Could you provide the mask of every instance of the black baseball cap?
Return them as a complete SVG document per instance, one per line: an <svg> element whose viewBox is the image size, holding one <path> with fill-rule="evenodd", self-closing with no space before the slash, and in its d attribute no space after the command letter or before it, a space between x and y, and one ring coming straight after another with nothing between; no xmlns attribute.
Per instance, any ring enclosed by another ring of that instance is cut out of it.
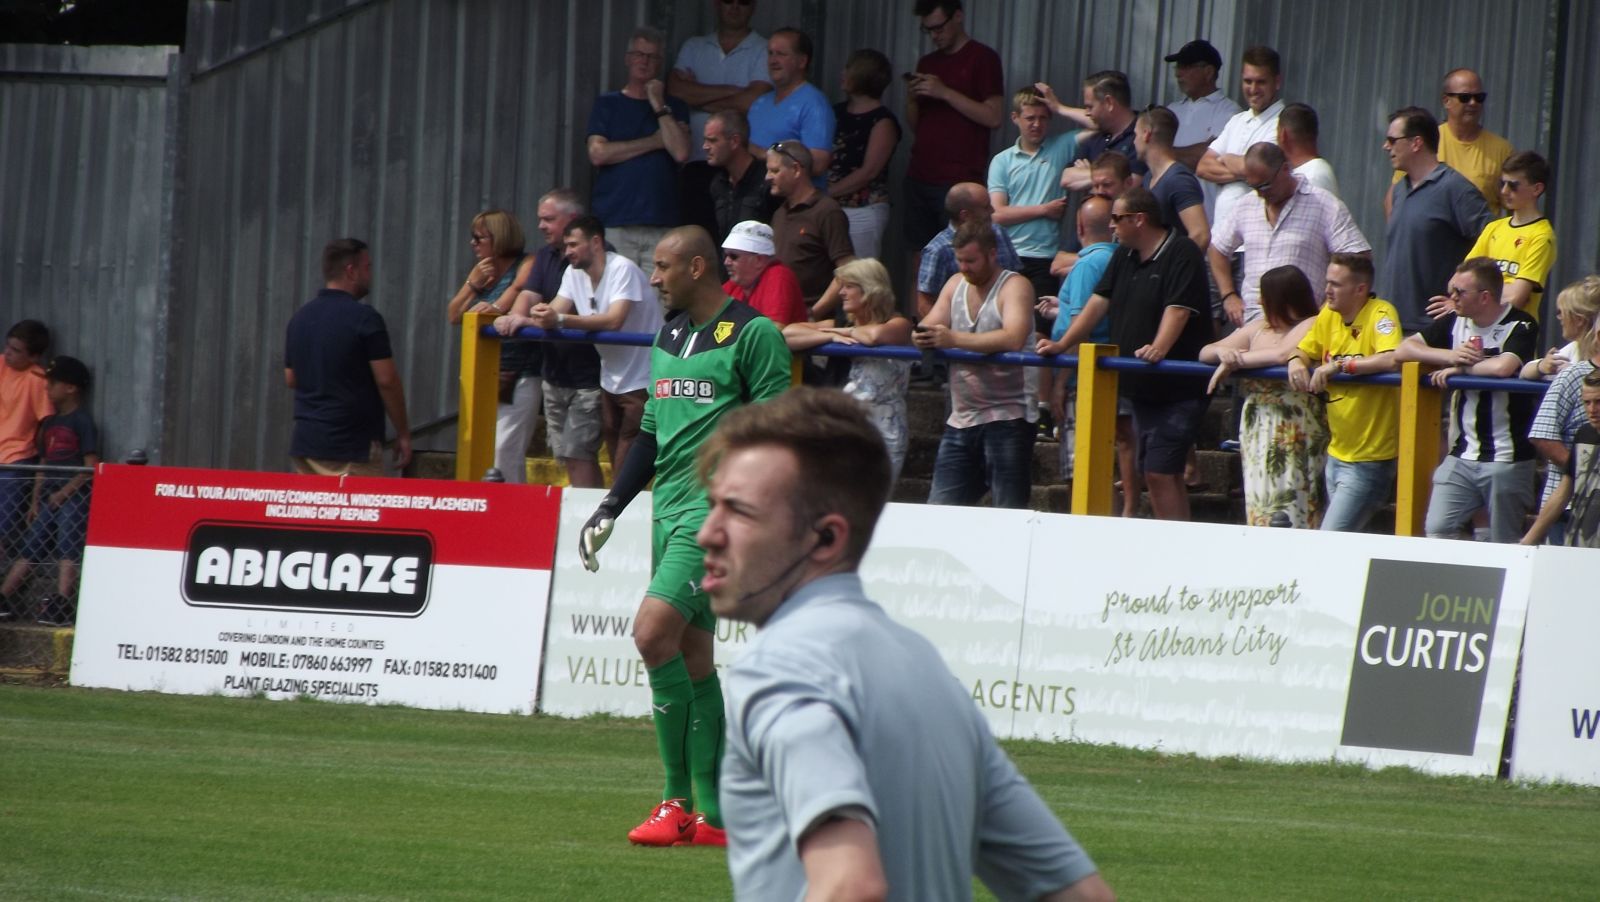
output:
<svg viewBox="0 0 1600 902"><path fill-rule="evenodd" d="M75 386L83 390L87 390L91 380L89 369L82 361L70 356L59 356L54 359L46 370L45 376L48 381L55 381Z"/></svg>
<svg viewBox="0 0 1600 902"><path fill-rule="evenodd" d="M1206 63L1220 70L1222 66L1221 54L1206 40L1194 40L1185 44L1176 52L1165 56L1165 62L1183 65L1190 65L1198 63Z"/></svg>

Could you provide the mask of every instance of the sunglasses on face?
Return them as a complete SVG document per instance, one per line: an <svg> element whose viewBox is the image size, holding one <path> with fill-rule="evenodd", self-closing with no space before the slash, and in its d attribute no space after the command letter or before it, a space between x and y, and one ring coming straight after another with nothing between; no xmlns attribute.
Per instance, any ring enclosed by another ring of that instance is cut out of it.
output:
<svg viewBox="0 0 1600 902"><path fill-rule="evenodd" d="M490 240L490 236L477 234L473 233L470 238L470 243L475 244L485 242Z"/></svg>
<svg viewBox="0 0 1600 902"><path fill-rule="evenodd" d="M1486 92L1447 92L1444 96L1448 98L1453 98L1463 104L1474 103L1483 104L1488 96Z"/></svg>
<svg viewBox="0 0 1600 902"><path fill-rule="evenodd" d="M1139 213L1133 212L1117 213L1114 212L1109 215L1114 224L1132 220Z"/></svg>
<svg viewBox="0 0 1600 902"><path fill-rule="evenodd" d="M1502 190L1513 192L1518 191L1522 185L1521 180L1507 179L1501 179L1499 185Z"/></svg>
<svg viewBox="0 0 1600 902"><path fill-rule="evenodd" d="M1279 173L1283 168L1283 164L1280 164L1264 181L1258 184L1246 185L1249 189L1259 194L1263 194L1269 189Z"/></svg>
<svg viewBox="0 0 1600 902"><path fill-rule="evenodd" d="M1389 147L1404 141L1408 141L1417 136L1401 135L1403 136L1394 136L1386 135L1383 142L1383 147Z"/></svg>
<svg viewBox="0 0 1600 902"><path fill-rule="evenodd" d="M925 34L931 37L942 31L950 22L951 18L947 17L944 21L934 24L921 26L921 31Z"/></svg>

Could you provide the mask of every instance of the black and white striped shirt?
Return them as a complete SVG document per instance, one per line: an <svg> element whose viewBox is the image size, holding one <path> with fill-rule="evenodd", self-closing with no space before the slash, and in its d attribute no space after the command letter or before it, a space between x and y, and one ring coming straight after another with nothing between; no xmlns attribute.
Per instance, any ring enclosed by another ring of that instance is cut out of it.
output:
<svg viewBox="0 0 1600 902"><path fill-rule="evenodd" d="M1461 390L1454 393L1451 402L1450 427L1450 454L1464 460L1482 462L1509 462L1535 459L1535 453L1528 436L1538 399L1533 394L1474 390ZM1420 333L1429 346L1444 349L1460 348L1475 338L1481 341L1485 358L1509 353L1524 362L1537 356L1537 322L1526 313L1507 304L1501 317L1489 327L1479 327L1468 318L1452 314L1434 322Z"/></svg>

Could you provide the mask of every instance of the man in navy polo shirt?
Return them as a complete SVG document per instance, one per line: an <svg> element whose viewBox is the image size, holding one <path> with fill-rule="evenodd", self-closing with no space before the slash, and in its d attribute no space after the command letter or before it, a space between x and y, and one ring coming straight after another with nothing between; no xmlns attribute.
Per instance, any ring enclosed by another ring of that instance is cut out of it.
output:
<svg viewBox="0 0 1600 902"><path fill-rule="evenodd" d="M293 471L304 474L381 476L385 414L395 427L396 467L402 469L410 462L411 441L402 382L394 362L384 319L377 311L359 301L370 293L372 262L366 243L345 237L331 242L323 249L322 268L326 286L295 313L287 326L284 381L294 392L294 426L290 450Z"/></svg>

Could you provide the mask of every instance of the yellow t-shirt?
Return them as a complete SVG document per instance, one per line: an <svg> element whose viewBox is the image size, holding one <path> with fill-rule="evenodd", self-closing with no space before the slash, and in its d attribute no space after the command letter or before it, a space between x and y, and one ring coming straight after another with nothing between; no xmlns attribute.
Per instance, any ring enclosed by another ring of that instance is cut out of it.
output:
<svg viewBox="0 0 1600 902"><path fill-rule="evenodd" d="M1546 278L1553 265L1556 253L1554 231L1548 220L1543 217L1521 225L1513 225L1510 216L1490 222L1478 237L1467 257L1488 256L1497 262L1507 283L1514 279L1522 279L1531 282L1534 286L1527 305L1523 309L1538 321Z"/></svg>
<svg viewBox="0 0 1600 902"><path fill-rule="evenodd" d="M1454 136L1447 124L1440 122L1438 156L1439 160L1459 172L1480 190L1494 216L1505 215L1498 192L1502 163L1514 153L1512 146L1504 138L1485 129L1473 142L1462 142ZM1405 174L1396 170L1390 184L1398 182Z"/></svg>
<svg viewBox="0 0 1600 902"><path fill-rule="evenodd" d="M1353 384L1335 381L1329 383L1327 413L1331 436L1328 453L1339 460L1350 463L1389 460L1397 457L1399 392L1391 386ZM1311 357L1314 365L1351 357L1362 357L1397 348L1403 337L1398 312L1388 301L1372 297L1348 326L1336 310L1324 306L1299 348Z"/></svg>

